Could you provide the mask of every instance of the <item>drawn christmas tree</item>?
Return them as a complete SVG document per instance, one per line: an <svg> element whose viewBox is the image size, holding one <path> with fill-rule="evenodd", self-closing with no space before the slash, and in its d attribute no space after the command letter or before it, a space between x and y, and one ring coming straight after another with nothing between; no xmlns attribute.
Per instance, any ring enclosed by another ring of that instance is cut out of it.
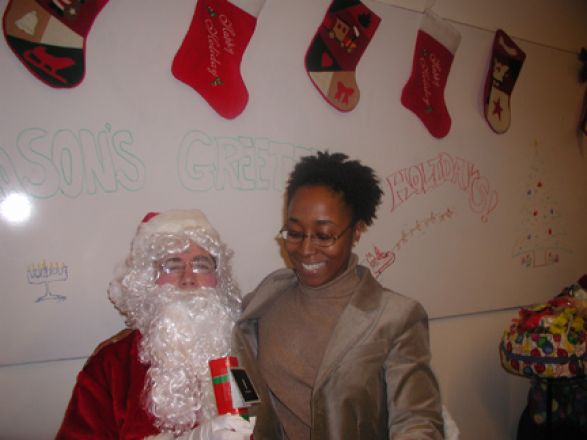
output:
<svg viewBox="0 0 587 440"><path fill-rule="evenodd" d="M561 251L568 251L562 244L565 235L562 225L562 220L557 201L553 192L553 187L545 176L545 162L541 155L539 146L535 143L533 160L530 168L525 196L521 205L522 214L521 235L515 244L512 251L513 257L519 260L522 265L529 268L546 266L559 263Z"/></svg>

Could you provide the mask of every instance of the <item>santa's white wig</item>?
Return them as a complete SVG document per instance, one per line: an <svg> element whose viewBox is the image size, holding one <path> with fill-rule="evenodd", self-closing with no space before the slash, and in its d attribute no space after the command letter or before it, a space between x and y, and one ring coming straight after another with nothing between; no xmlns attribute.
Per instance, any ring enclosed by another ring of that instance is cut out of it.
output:
<svg viewBox="0 0 587 440"><path fill-rule="evenodd" d="M240 290L232 277L230 262L233 253L221 240L219 234L211 225L202 211L195 209L191 210L171 210L161 213L148 213L139 226L132 242L130 254L124 263L117 268L117 275L110 285L109 297L117 308L126 318L127 325L132 328L137 328L134 305L128 290L139 290L143 293L154 288L158 270L155 264L169 255L186 251L193 242L211 254L216 261L217 290L223 294L222 301L235 319L240 311L241 295Z"/></svg>
<svg viewBox="0 0 587 440"><path fill-rule="evenodd" d="M109 294L110 298L119 311L125 316L127 325L140 331L142 336L139 351L140 361L149 365L143 398L146 409L154 415L156 425L163 431L179 434L216 415L211 379L207 363L210 359L226 356L230 351L230 332L240 310L241 297L239 289L232 279L229 261L232 253L221 240L217 233L200 210L174 210L161 213L147 215L140 225L132 242L130 255L119 269L119 275L110 283ZM194 243L207 251L216 261L217 286L213 288L202 288L189 291L179 289L171 285L157 286L155 282L158 272L157 263L170 255L186 251Z"/></svg>

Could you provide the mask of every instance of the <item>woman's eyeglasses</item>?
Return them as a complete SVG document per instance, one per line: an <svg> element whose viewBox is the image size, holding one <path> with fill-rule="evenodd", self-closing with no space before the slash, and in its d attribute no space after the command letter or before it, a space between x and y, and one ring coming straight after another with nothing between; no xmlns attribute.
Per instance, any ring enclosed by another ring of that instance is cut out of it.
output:
<svg viewBox="0 0 587 440"><path fill-rule="evenodd" d="M288 226L284 226L279 232L279 236L287 243L294 244L302 243L305 238L309 237L312 244L321 247L329 247L335 244L335 242L343 236L354 224L352 221L341 233L337 235L321 233L305 233L301 231L291 230Z"/></svg>

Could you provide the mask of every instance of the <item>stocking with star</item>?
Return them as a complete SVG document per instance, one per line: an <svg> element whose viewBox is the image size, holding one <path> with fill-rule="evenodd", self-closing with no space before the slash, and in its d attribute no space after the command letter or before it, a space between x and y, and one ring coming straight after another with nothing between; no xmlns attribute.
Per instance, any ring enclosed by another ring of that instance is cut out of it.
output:
<svg viewBox="0 0 587 440"><path fill-rule="evenodd" d="M525 59L525 54L507 34L502 29L496 31L493 44L491 60L486 78L484 90L484 112L486 120L492 129L497 133L504 133L509 129L511 118L511 96L517 79Z"/></svg>

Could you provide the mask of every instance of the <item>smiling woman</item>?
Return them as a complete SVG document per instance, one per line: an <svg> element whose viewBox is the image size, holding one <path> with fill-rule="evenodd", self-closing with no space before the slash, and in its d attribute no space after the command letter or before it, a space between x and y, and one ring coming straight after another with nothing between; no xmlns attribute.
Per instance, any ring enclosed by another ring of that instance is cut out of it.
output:
<svg viewBox="0 0 587 440"><path fill-rule="evenodd" d="M352 211L346 204L342 195L324 186L303 186L296 191L288 206L288 216L286 228L285 248L296 273L301 283L307 286L318 287L334 279L346 270L351 254L353 244L359 240L363 223L354 221Z"/></svg>
<svg viewBox="0 0 587 440"><path fill-rule="evenodd" d="M235 344L261 395L262 405L258 408L254 437L262 439L378 439L397 438L444 439L441 403L437 382L430 368L427 314L419 303L381 286L366 268L360 265L353 249L365 228L373 223L382 192L373 170L342 154L323 152L301 159L290 176L287 188L287 214L280 236L293 268L279 270L268 276L255 291L246 296L244 311L234 330Z"/></svg>

